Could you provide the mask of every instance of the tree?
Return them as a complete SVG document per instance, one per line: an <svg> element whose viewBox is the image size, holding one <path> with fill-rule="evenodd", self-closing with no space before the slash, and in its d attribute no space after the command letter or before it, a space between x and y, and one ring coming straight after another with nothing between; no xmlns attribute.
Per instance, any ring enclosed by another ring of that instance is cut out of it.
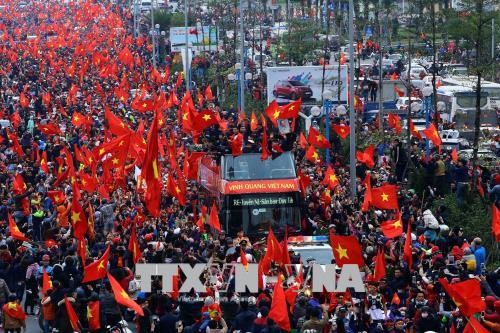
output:
<svg viewBox="0 0 500 333"><path fill-rule="evenodd" d="M320 28L310 20L291 19L288 28L289 29L288 33L280 37L278 53L282 53L286 59L294 62L298 65L302 65L305 63L307 54L310 54L312 51L321 47L321 42L315 39L314 36L320 32Z"/></svg>
<svg viewBox="0 0 500 333"><path fill-rule="evenodd" d="M481 81L484 76L491 68L492 61L495 57L491 53L491 46L489 42L491 39L491 30L489 29L492 19L498 19L499 12L494 10L495 6L495 0L463 0L461 8L450 16L448 23L448 30L455 39L464 38L472 43L475 54L475 58L470 70L475 76L475 91L476 103L474 131L473 152L472 162L473 170L476 170L478 163L478 156L481 114L481 98L482 94ZM474 172L473 182L476 183L478 173Z"/></svg>

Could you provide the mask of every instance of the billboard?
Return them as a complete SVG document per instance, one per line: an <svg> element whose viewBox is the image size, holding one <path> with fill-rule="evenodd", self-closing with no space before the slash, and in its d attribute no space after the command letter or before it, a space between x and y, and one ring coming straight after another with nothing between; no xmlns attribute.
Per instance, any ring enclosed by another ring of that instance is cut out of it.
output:
<svg viewBox="0 0 500 333"><path fill-rule="evenodd" d="M275 99L281 105L297 99L302 98L302 104L317 104L321 99L323 76L323 66L288 66L286 67L271 67L267 68L267 89L268 103L270 103ZM338 73L339 69L337 65L325 67L324 80L324 89L333 91L333 101L337 100L339 86L341 91L340 97L341 101L346 102L348 90L347 79L347 66L343 64L340 68L340 80Z"/></svg>
<svg viewBox="0 0 500 333"><path fill-rule="evenodd" d="M204 26L202 27L187 27L188 35L188 43L191 48L196 51L213 51L217 50L217 26ZM186 27L170 27L170 40L172 52L181 52L185 47L185 39Z"/></svg>

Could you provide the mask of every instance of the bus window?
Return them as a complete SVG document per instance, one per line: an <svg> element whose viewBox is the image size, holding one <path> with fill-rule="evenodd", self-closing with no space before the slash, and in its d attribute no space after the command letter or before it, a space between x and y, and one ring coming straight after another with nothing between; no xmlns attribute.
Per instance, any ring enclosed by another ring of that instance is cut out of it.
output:
<svg viewBox="0 0 500 333"><path fill-rule="evenodd" d="M476 97L471 95L472 96L457 96L456 99L458 107L465 108L474 108L476 105ZM480 102L480 106L482 107L486 106L487 102L487 98L486 96L482 96Z"/></svg>
<svg viewBox="0 0 500 333"><path fill-rule="evenodd" d="M275 179L282 179L295 178L296 176L293 155L289 152L287 152L282 154L274 159L269 159L264 161L260 160L261 154L246 154L235 157L226 154L223 158L223 171L224 169L223 179L228 180L252 180Z"/></svg>

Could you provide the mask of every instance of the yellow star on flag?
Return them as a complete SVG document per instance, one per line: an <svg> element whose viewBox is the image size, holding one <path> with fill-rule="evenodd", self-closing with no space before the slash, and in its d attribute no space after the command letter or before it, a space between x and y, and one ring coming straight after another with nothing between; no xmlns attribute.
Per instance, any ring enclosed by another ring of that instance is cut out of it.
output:
<svg viewBox="0 0 500 333"><path fill-rule="evenodd" d="M159 178L159 175L157 163L156 159L154 159L152 163L154 178L157 179Z"/></svg>
<svg viewBox="0 0 500 333"><path fill-rule="evenodd" d="M82 179L81 182L84 187L87 183L86 181Z"/></svg>
<svg viewBox="0 0 500 333"><path fill-rule="evenodd" d="M126 299L130 299L130 298L129 296L125 290L122 290L120 294L121 294L122 297Z"/></svg>
<svg viewBox="0 0 500 333"><path fill-rule="evenodd" d="M322 141L322 139L323 139L321 135L317 135L319 136L316 136L317 141Z"/></svg>
<svg viewBox="0 0 500 333"><path fill-rule="evenodd" d="M280 114L280 111L275 111L273 115L274 120L275 119L279 119L278 118Z"/></svg>
<svg viewBox="0 0 500 333"><path fill-rule="evenodd" d="M211 116L207 114L204 114L202 118L206 121L210 120L211 118Z"/></svg>
<svg viewBox="0 0 500 333"><path fill-rule="evenodd" d="M116 157L112 159L112 162L114 165L118 165L119 163L119 159L117 159Z"/></svg>
<svg viewBox="0 0 500 333"><path fill-rule="evenodd" d="M103 261L101 261L98 266L98 270L104 269L104 266Z"/></svg>
<svg viewBox="0 0 500 333"><path fill-rule="evenodd" d="M181 191L179 187L177 185L175 188L176 193L180 193Z"/></svg>
<svg viewBox="0 0 500 333"><path fill-rule="evenodd" d="M93 318L91 310L89 306L87 306L87 319Z"/></svg>
<svg viewBox="0 0 500 333"><path fill-rule="evenodd" d="M339 246L335 249L339 255L339 259L341 259L345 257L345 258L349 258L347 254L347 249L343 248L342 248L340 244L337 245Z"/></svg>
<svg viewBox="0 0 500 333"><path fill-rule="evenodd" d="M330 177L329 177L331 182L333 182L337 181L337 177L334 175L330 175Z"/></svg>
<svg viewBox="0 0 500 333"><path fill-rule="evenodd" d="M294 110L295 109L295 105L291 105L289 108L289 110Z"/></svg>
<svg viewBox="0 0 500 333"><path fill-rule="evenodd" d="M71 219L73 222L74 223L78 222L79 220L80 222L80 213L77 213L73 212L71 218Z"/></svg>
<svg viewBox="0 0 500 333"><path fill-rule="evenodd" d="M313 159L317 160L318 159L318 155L316 151L312 156L313 158Z"/></svg>
<svg viewBox="0 0 500 333"><path fill-rule="evenodd" d="M103 155L105 153L105 149L103 148L102 147L99 151L99 155Z"/></svg>
<svg viewBox="0 0 500 333"><path fill-rule="evenodd" d="M382 200L383 201L388 201L389 196L385 193L383 193L381 194Z"/></svg>
<svg viewBox="0 0 500 333"><path fill-rule="evenodd" d="M8 304L8 308L15 311L18 311L18 307L16 303L14 302L9 302Z"/></svg>
<svg viewBox="0 0 500 333"><path fill-rule="evenodd" d="M395 221L392 225L394 226L392 227L398 228L396 227L401 227L402 225L400 220Z"/></svg>

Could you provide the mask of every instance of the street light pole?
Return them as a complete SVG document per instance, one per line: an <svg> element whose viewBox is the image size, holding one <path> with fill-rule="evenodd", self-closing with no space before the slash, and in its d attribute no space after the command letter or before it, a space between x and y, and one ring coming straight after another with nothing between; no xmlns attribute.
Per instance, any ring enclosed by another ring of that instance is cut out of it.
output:
<svg viewBox="0 0 500 333"><path fill-rule="evenodd" d="M186 90L189 91L190 89L190 64L189 59L188 38L188 5L187 0L184 1L184 5L185 35L185 69L184 67L185 72Z"/></svg>
<svg viewBox="0 0 500 333"><path fill-rule="evenodd" d="M156 59L156 45L155 38L156 30L155 32L154 13L155 2L153 0L151 3L150 15L151 13L151 32L152 40L153 66L155 70L157 68Z"/></svg>
<svg viewBox="0 0 500 333"><path fill-rule="evenodd" d="M379 31L379 104L378 102L379 108L379 130L383 133L383 116L384 118L383 109L383 67L382 60L383 56L382 41L382 24L380 15L382 8L382 0L379 0L379 7L377 17L378 15Z"/></svg>
<svg viewBox="0 0 500 333"><path fill-rule="evenodd" d="M352 65L353 64L354 54L353 46L354 38L354 24L353 20L354 10L353 0L349 0L348 14L349 24L349 60L350 58L349 67L349 113L350 135L350 189L352 199L356 198L356 190L357 186L356 181L356 159L355 155L356 145L356 117L354 107L354 69Z"/></svg>
<svg viewBox="0 0 500 333"><path fill-rule="evenodd" d="M244 25L243 4L243 0L240 0L240 22L241 52L240 59L241 65L239 81L240 101L240 109L239 111L244 114L245 112L245 102L244 87L245 69L245 65L244 44L245 40L244 29Z"/></svg>

